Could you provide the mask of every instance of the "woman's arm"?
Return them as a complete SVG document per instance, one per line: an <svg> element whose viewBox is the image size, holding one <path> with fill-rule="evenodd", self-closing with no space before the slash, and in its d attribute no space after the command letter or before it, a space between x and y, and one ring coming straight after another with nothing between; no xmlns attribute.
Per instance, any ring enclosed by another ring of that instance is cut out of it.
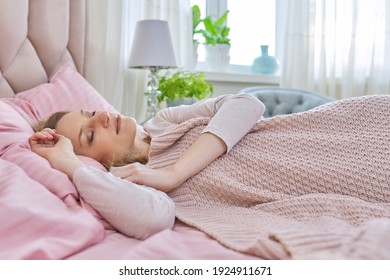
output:
<svg viewBox="0 0 390 280"><path fill-rule="evenodd" d="M217 158L230 150L241 138L245 136L248 132L259 119L264 112L265 106L256 98L252 96L244 94L223 96L217 98L206 100L189 107L173 108L161 113L158 117L147 124L147 129L153 133L157 133L162 127L166 127L170 122L179 123L193 117L207 116L212 118L210 122L199 137L181 157L174 165L163 169L153 170L139 164L134 164L114 172L118 176L140 184L144 184L158 189L167 192L177 187L188 178L194 175L207 166Z"/></svg>
<svg viewBox="0 0 390 280"><path fill-rule="evenodd" d="M215 134L225 142L229 151L241 138L245 136L248 132L264 113L265 109L265 105L257 98L251 95L245 94L235 94L233 95L224 95L213 98L205 99L189 106L184 106L170 107L159 111L156 117L145 123L144 127L148 134L153 138L161 134L173 125L179 124L191 119L199 117L208 117L212 118L210 122L203 132L209 132Z"/></svg>
<svg viewBox="0 0 390 280"><path fill-rule="evenodd" d="M225 153L227 149L226 144L218 137L210 133L202 133L199 137L183 154L179 160L174 165L161 169L152 169L138 163L116 168L112 168L112 172L114 175L135 183L149 186L164 192L168 192L178 187L183 182L203 169L221 155Z"/></svg>
<svg viewBox="0 0 390 280"><path fill-rule="evenodd" d="M45 129L44 131L36 133L30 137L30 144L33 151L45 158L50 162L52 166L68 175L75 185L81 197L93 207L97 211L115 228L119 231L131 237L143 239L157 232L168 228L172 228L175 218L173 201L164 193L151 188L140 186L128 181L114 176L110 173L102 171L92 167L88 167L74 154L71 142L66 138L57 134L53 130Z"/></svg>
<svg viewBox="0 0 390 280"><path fill-rule="evenodd" d="M77 188L81 197L103 216L115 229L128 236L142 240L162 230L172 228L175 220L174 204L172 200L164 193L155 189L144 186L140 186L129 181L121 179L108 172L105 172L92 167L83 167L77 169L74 174L73 181Z"/></svg>

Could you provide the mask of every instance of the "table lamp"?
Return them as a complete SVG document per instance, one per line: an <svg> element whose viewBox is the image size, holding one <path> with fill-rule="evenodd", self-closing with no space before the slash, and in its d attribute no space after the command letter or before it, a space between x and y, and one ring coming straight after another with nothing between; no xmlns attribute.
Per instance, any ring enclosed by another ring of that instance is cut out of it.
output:
<svg viewBox="0 0 390 280"><path fill-rule="evenodd" d="M158 79L157 74L160 69L168 68L172 68L177 66L171 37L167 21L159 20L142 20L137 22L130 56L129 67L134 68L150 69L150 79L148 85L148 90L144 93L147 97L147 120L155 116L157 111L157 97L160 93L158 90Z"/></svg>

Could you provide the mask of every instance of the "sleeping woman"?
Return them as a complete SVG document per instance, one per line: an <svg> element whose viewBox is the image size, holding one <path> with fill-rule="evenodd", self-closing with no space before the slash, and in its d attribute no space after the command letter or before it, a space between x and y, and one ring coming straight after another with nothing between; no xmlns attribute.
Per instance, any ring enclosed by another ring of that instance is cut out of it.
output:
<svg viewBox="0 0 390 280"><path fill-rule="evenodd" d="M191 106L176 107L164 109L141 127L134 119L106 112L90 112L82 111L62 113L46 121L30 139L32 150L44 157L56 168L66 173L73 180L81 195L115 227L125 233L134 236L132 223L139 213L147 212L150 217L164 213L171 218L173 211L177 218L202 230L232 249L266 258L308 257L319 250L333 252L344 244L354 245L362 237L366 247L368 240L378 240L378 236L365 236L361 229L373 219L385 218L389 222L390 214L390 149L388 143L390 136L390 96L377 96L354 98L333 102L306 112L259 120L266 107L251 95L239 94L206 99ZM144 189L160 203L143 204L126 212L133 212L124 219L119 206L132 205L137 197L121 195L122 189L109 198L95 194L106 188L106 193L115 193L117 181L127 185L123 189ZM91 157L112 169L110 173L99 172L91 167L86 167L75 154ZM171 227L173 221L168 219L152 232ZM138 230L142 229L143 219L135 223ZM175 210L164 194L168 194L175 204ZM387 248L380 245L373 249L373 254L380 249ZM129 230L120 227L125 219ZM369 234L381 232L377 229ZM390 236L388 231L382 236Z"/></svg>
<svg viewBox="0 0 390 280"><path fill-rule="evenodd" d="M264 110L264 105L257 99L248 95L230 95L206 100L189 107L168 108L159 112L158 116L146 123L144 127L136 123L135 119L107 112L76 111L72 112L58 112L41 122L34 128L36 132L30 139L32 150L47 159L53 167L67 174L76 186L81 196L115 227L122 232L133 237L144 238L162 229L172 227L174 219L174 206L169 197L164 193L176 188L187 179L197 173L233 147L250 129L258 121ZM143 164L148 162L150 147L154 137L185 121L200 117L210 117L211 121L187 151L172 165L159 169L152 169ZM95 159L101 163L116 176L86 166L76 155L82 155ZM126 178L122 181L117 177Z"/></svg>

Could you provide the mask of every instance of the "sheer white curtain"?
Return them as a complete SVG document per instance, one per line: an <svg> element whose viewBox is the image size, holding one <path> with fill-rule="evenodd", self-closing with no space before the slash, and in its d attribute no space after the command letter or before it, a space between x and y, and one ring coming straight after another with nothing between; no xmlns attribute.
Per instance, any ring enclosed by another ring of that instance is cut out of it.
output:
<svg viewBox="0 0 390 280"><path fill-rule="evenodd" d="M135 117L139 121L144 120L146 113L146 101L144 95L147 84L148 71L144 70L129 69L127 65L131 49L135 28L137 21L145 19L160 19L168 21L172 35L178 64L182 67L187 67L190 61L192 40L191 25L191 13L189 0L105 0L89 0L87 8L88 14L87 49L86 70L85 75L89 82L117 109L123 114Z"/></svg>
<svg viewBox="0 0 390 280"><path fill-rule="evenodd" d="M317 91L336 98L346 98L356 96L376 94L390 94L390 2L385 0L301 0L299 1L288 1L288 6L281 82L281 86L311 90Z"/></svg>

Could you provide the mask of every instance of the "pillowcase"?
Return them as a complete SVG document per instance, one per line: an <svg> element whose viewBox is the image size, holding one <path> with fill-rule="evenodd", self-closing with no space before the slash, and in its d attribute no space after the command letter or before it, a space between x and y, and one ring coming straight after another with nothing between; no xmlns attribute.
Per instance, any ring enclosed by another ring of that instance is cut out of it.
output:
<svg viewBox="0 0 390 280"><path fill-rule="evenodd" d="M4 98L0 100L0 154L1 158L17 165L31 178L43 186L52 193L58 197L69 206L81 205L102 221L101 216L87 204L81 201L74 185L65 174L52 168L48 161L31 151L28 139L33 133L31 126L55 112L65 110L69 111L82 109L89 110L106 110L112 112L117 112L114 107L107 102L77 71L73 65L69 63L62 66L52 77L48 83L42 84L32 89L19 93L15 97L9 98ZM86 163L101 169L105 169L102 165L96 161L92 159L84 157L79 157Z"/></svg>
<svg viewBox="0 0 390 280"><path fill-rule="evenodd" d="M76 69L72 64L66 63L53 75L48 83L42 84L32 89L19 93L9 101L17 105L27 115L27 119L32 125L58 111L71 111L83 109L90 111L93 110L105 110L111 112L117 112L114 107L110 104L94 89Z"/></svg>

